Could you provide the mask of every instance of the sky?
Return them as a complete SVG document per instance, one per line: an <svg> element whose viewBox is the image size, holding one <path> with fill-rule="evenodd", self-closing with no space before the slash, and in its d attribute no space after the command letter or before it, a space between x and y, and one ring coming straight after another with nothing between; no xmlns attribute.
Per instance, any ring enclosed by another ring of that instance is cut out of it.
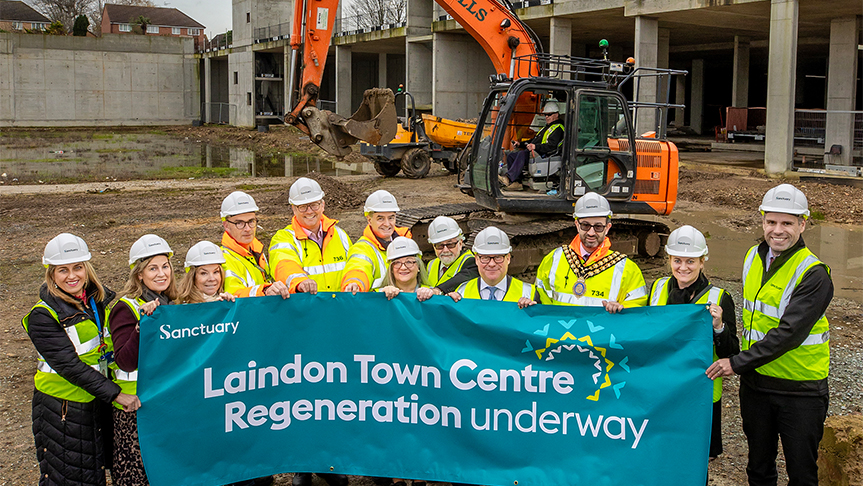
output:
<svg viewBox="0 0 863 486"><path fill-rule="evenodd" d="M232 4L231 0L152 0L155 6L164 6L176 8L189 16L206 27L205 32L209 38L213 38L213 36L231 29L232 19Z"/></svg>

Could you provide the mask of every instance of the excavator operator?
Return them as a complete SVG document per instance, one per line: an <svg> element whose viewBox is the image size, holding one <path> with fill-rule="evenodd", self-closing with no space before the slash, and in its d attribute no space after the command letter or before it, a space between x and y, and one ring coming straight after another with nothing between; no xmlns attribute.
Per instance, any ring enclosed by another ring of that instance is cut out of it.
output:
<svg viewBox="0 0 863 486"><path fill-rule="evenodd" d="M500 175L499 180L504 190L517 191L524 189L521 182L523 170L528 158L545 157L550 157L558 152L563 143L564 127L560 117L558 102L550 101L545 104L543 109L546 125L530 140L525 143L512 140L513 151L508 154L506 158L507 171L506 175Z"/></svg>

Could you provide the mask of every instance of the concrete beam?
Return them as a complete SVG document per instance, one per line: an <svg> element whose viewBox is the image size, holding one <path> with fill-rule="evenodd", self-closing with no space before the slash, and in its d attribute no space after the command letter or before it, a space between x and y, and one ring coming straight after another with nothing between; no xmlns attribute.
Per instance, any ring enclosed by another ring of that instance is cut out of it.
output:
<svg viewBox="0 0 863 486"><path fill-rule="evenodd" d="M204 58L204 101L204 109L203 118L206 123L211 123L211 106L213 95L213 81L212 58Z"/></svg>
<svg viewBox="0 0 863 486"><path fill-rule="evenodd" d="M771 0L771 9L768 72L765 154L765 169L768 174L782 174L790 169L793 159L793 143L797 53L797 40L799 9L798 0Z"/></svg>
<svg viewBox="0 0 863 486"><path fill-rule="evenodd" d="M352 53L351 46L343 46L336 46L336 76L335 80L336 88L336 113L347 118L353 114L352 90L352 85L353 81L352 72Z"/></svg>
<svg viewBox="0 0 863 486"><path fill-rule="evenodd" d="M703 119L704 97L704 69L705 63L704 59L693 59L692 66L690 75L691 79L690 102L690 119L689 126L698 134L703 134Z"/></svg>
<svg viewBox="0 0 863 486"><path fill-rule="evenodd" d="M568 56L572 56L572 21L567 18L553 17L549 19L550 27L550 40L549 53L555 55ZM564 74L564 79L569 79L570 74Z"/></svg>
<svg viewBox="0 0 863 486"><path fill-rule="evenodd" d="M658 67L658 60L659 28L657 19L641 16L637 16L635 26L635 66L640 67ZM656 78L640 79L637 86L637 97L636 101L649 103L656 102L656 95L658 87ZM656 129L656 119L654 110L647 108L638 109L635 122L637 135Z"/></svg>
<svg viewBox="0 0 863 486"><path fill-rule="evenodd" d="M841 155L825 155L825 164L851 165L852 157L854 124L852 112L856 106L857 70L858 55L857 36L859 28L859 17L848 17L831 20L830 46L827 85L827 113L825 147L827 152L834 144L842 147Z"/></svg>
<svg viewBox="0 0 863 486"><path fill-rule="evenodd" d="M750 43L748 38L735 35L734 44L733 70L732 93L732 98L731 105L734 107L748 107L749 68L750 62Z"/></svg>

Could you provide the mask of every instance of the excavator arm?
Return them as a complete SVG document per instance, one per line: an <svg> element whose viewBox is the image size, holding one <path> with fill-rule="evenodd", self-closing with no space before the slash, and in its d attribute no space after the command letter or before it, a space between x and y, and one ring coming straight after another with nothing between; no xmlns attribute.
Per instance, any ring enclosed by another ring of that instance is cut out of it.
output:
<svg viewBox="0 0 863 486"><path fill-rule="evenodd" d="M348 119L327 110L317 109L317 102L338 6L340 0L295 0L292 32L290 41L291 53L289 72L289 104L293 108L285 117L285 123L296 126L308 135L313 142L329 153L342 158L351 152L350 146L360 140L376 145L388 143L395 136L397 128L397 117L394 104L394 95L390 89L373 88L365 91L363 102L357 111ZM299 81L299 99L293 105L294 81ZM298 61L303 63L298 67ZM301 74L297 75L298 68Z"/></svg>
<svg viewBox="0 0 863 486"><path fill-rule="evenodd" d="M386 88L375 88L365 91L362 106L348 119L327 110L317 109L317 102L333 28L340 0L295 0L292 32L290 41L291 53L288 81L289 105L293 107L285 117L285 123L296 126L309 135L312 141L329 153L341 157L351 153L350 145L359 140L375 145L385 144L392 140L397 131L397 119L392 91ZM537 37L506 5L497 0L434 0L477 40L493 62L496 72L512 79L538 75L538 62L518 63L516 57L536 54L541 47ZM300 83L294 104L295 82ZM528 100L519 100L520 104L533 103Z"/></svg>

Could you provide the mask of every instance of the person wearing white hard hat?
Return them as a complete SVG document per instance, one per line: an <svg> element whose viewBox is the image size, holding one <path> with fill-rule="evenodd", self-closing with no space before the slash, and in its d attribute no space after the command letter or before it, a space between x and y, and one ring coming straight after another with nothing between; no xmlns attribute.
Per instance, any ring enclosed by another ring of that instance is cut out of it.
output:
<svg viewBox="0 0 863 486"><path fill-rule="evenodd" d="M361 238L350 247L341 282L341 290L354 293L371 291L380 288L386 274L385 251L395 237L404 236L408 238L412 236L409 228L396 226L396 214L399 210L395 197L385 190L378 190L368 196L364 208L364 214L368 223Z"/></svg>
<svg viewBox="0 0 863 486"><path fill-rule="evenodd" d="M507 170L506 175L499 176L499 181L505 190L522 190L522 173L528 158L534 159L538 157L549 157L558 153L563 144L564 134L563 122L559 119L560 115L558 103L554 101L549 101L544 105L543 112L546 125L530 140L526 142L511 141L513 151L507 154L506 161Z"/></svg>
<svg viewBox="0 0 863 486"><path fill-rule="evenodd" d="M138 239L130 248L129 257L130 270L128 279L118 299L110 309L107 326L114 348L114 356L117 367L115 371L115 381L126 393L135 394L137 390L137 375L140 333L139 322L142 315L150 315L160 305L172 305L178 296L173 270L170 259L173 255L173 251L164 239L154 234L147 234ZM121 486L148 484L146 473L142 462L138 440L136 414L124 413L116 407L113 411L114 437L112 479L114 484Z"/></svg>
<svg viewBox="0 0 863 486"><path fill-rule="evenodd" d="M537 271L537 285L553 305L601 306L611 313L619 312L624 308L647 305L647 288L641 271L637 265L624 254L611 250L611 242L607 235L612 226L610 219L612 213L608 200L593 191L584 195L577 200L574 213L578 234L570 244L556 248L543 259Z"/></svg>
<svg viewBox="0 0 863 486"><path fill-rule="evenodd" d="M649 305L654 306L682 304L703 304L712 316L714 361L719 358L727 358L739 353L739 342L736 332L736 321L734 303L729 293L722 289L711 284L704 273L704 267L708 257L708 248L705 237L696 228L687 225L674 230L669 236L665 250L669 257L668 261L672 276L659 278L652 285L649 298ZM721 415L722 379L714 380L713 397L713 410L709 458L717 458L722 452Z"/></svg>
<svg viewBox="0 0 863 486"><path fill-rule="evenodd" d="M422 254L416 242L408 237L395 237L386 250L387 260L387 270L382 287L376 290L384 293L389 301L401 293L415 293L419 301L427 300L436 293L428 286L426 270L421 259Z"/></svg>
<svg viewBox="0 0 863 486"><path fill-rule="evenodd" d="M477 261L479 276L461 284L455 291L448 294L456 303L463 298L494 301L513 302L517 303L519 308L524 308L535 304L540 300L541 296L536 287L508 275L512 247L505 232L493 226L481 230L474 239L473 252Z"/></svg>
<svg viewBox="0 0 863 486"><path fill-rule="evenodd" d="M291 223L276 233L271 240L269 250L271 273L275 280L284 282L292 293L300 292L315 293L319 291L340 291L341 278L351 241L346 232L337 226L338 221L329 218L324 215L325 208L324 193L318 182L312 179L301 177L291 185L289 192L289 200L293 214Z"/></svg>
<svg viewBox="0 0 863 486"><path fill-rule="evenodd" d="M22 318L22 324L38 353L32 403L33 430L41 484L105 485L105 470L110 461L104 454L104 442L112 440L102 434L103 417L108 417L111 402L115 403L127 412L134 412L142 405L136 395L127 393L111 380L109 368L110 344L105 341L103 332L107 305L116 295L101 284L90 262L91 254L86 243L74 234L62 233L51 240L45 247L42 262L46 270L39 292L41 300Z"/></svg>
<svg viewBox="0 0 863 486"><path fill-rule="evenodd" d="M221 242L222 251L226 261L223 265L225 272L224 290L238 297L281 295L284 299L289 296L289 290L283 281L273 281L269 272L267 258L263 251L263 245L256 237L258 222L257 215L258 207L251 196L241 191L235 191L227 196L222 202L220 214L224 231Z"/></svg>
<svg viewBox="0 0 863 486"><path fill-rule="evenodd" d="M435 291L436 295L447 294L466 281L476 278L479 274L473 253L465 248L464 241L464 234L456 221L446 216L438 216L430 224L428 230L428 241L433 247L437 257L428 264L428 276L429 284Z"/></svg>
<svg viewBox="0 0 863 486"><path fill-rule="evenodd" d="M221 249L216 245L208 241L202 241L189 248L184 265L186 273L179 285L177 303L180 304L199 303L225 300L233 302L236 297L232 294L224 291L224 271L222 266L225 262Z"/></svg>
<svg viewBox="0 0 863 486"><path fill-rule="evenodd" d="M828 380L830 361L830 329L825 313L832 299L834 290L829 268L808 249L802 237L809 215L808 199L800 190L789 184L782 184L766 192L759 209L762 215L763 242L750 248L744 259L743 272L742 351L735 356L718 360L707 369L706 374L711 379L740 374L740 407L743 428L749 447L747 474L751 485L776 484L776 460L779 438L782 442L789 484L818 485L818 450L828 406Z"/></svg>

